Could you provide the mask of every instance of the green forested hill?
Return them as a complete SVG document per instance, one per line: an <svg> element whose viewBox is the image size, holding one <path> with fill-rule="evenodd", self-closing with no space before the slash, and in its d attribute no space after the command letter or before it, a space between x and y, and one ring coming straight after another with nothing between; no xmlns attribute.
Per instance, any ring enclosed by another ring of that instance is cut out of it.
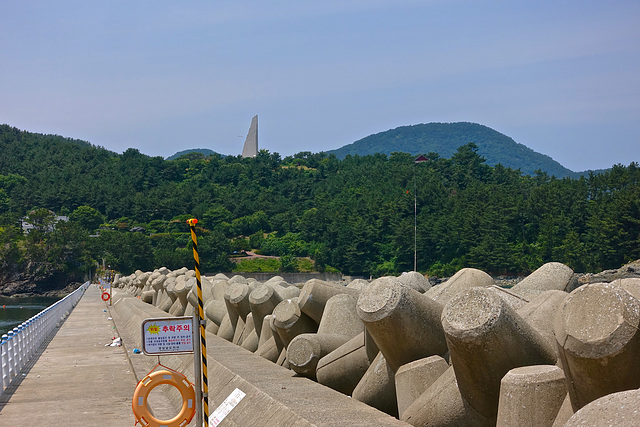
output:
<svg viewBox="0 0 640 427"><path fill-rule="evenodd" d="M524 174L533 175L537 169L557 177L576 177L580 175L568 169L546 155L538 153L506 136L488 127L474 123L460 122L462 123L431 123L400 127L368 136L353 143L329 152L341 159L349 155L357 155L364 156L377 153L390 154L394 152L402 152L414 155L432 153L437 153L442 157L451 157L460 146L470 143L477 145L479 154L484 157L489 165L501 164L512 169L520 169Z"/></svg>
<svg viewBox="0 0 640 427"><path fill-rule="evenodd" d="M376 276L412 270L414 257L414 220L417 225L417 271L446 276L463 267L475 267L494 274L528 273L548 261L562 262L582 273L618 267L640 257L640 169L637 164L617 165L599 175L591 173L577 178L555 178L543 171L530 176L501 165L488 166L475 144L460 145L449 158L430 154L430 161L415 165L413 155L402 153L345 156L342 160L331 154L302 152L285 158L262 149L254 159L237 156L184 156L175 160L147 156L132 147L120 155L84 142L57 136L34 134L0 124L0 294L5 284L36 283L42 288L81 277L103 261L124 274L166 266L171 269L193 265L187 218L198 218L200 262L205 273L231 270L230 253L250 249L281 257L280 269L296 269L292 257L310 257L319 271L332 267L346 274ZM24 218L36 228L24 235L20 218ZM69 216L69 222L54 224L55 215Z"/></svg>
<svg viewBox="0 0 640 427"><path fill-rule="evenodd" d="M189 149L180 151L171 156L166 158L166 160L175 160L185 155L189 155L193 154L198 155L200 154L206 157L207 156L219 155L218 153L212 150L204 148L199 148L195 149Z"/></svg>

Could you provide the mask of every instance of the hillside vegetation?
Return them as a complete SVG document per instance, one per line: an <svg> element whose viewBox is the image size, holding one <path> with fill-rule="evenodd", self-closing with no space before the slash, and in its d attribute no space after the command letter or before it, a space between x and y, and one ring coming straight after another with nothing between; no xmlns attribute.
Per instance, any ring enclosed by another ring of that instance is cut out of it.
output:
<svg viewBox="0 0 640 427"><path fill-rule="evenodd" d="M196 159L199 155L210 156L214 156L219 154L214 151L209 149L203 148L198 148L196 149L189 149L180 151L171 156L166 158L166 160L175 160L183 156L196 156Z"/></svg>
<svg viewBox="0 0 640 427"><path fill-rule="evenodd" d="M488 166L474 143L460 146L449 159L427 151L428 162L415 164L413 155L399 153L344 157L304 152L285 158L262 149L256 158L190 155L171 161L144 155L134 148L117 154L81 141L26 132L5 125L0 128L0 285L32 282L52 287L83 276L102 261L124 274L164 266L173 269L193 265L186 218L197 217L200 260L204 272L230 271L229 255L250 249L282 258L281 269L296 270L295 257L310 257L318 271L333 267L347 274L380 276L414 269L414 219L417 223L417 270L445 276L462 267L474 267L496 274L528 273L546 261L560 261L583 273L618 267L640 257L640 170L637 164L617 165L601 174L559 179L542 172L530 176L503 166ZM26 236L19 225L22 217L38 227ZM54 224L53 214L69 215L69 222Z"/></svg>
<svg viewBox="0 0 640 427"><path fill-rule="evenodd" d="M329 152L342 159L348 155L357 155L364 156L380 153L389 155L394 152L402 152L416 155L431 152L437 153L442 157L451 157L460 146L473 142L478 148L478 153L486 159L488 165L494 166L498 164L514 169L518 169L528 175L534 175L538 169L559 178L566 177L572 177L576 178L581 175L566 168L548 156L534 151L524 145L517 143L511 138L488 127L474 123L461 122L459 123L431 123L400 127L368 136L353 143Z"/></svg>

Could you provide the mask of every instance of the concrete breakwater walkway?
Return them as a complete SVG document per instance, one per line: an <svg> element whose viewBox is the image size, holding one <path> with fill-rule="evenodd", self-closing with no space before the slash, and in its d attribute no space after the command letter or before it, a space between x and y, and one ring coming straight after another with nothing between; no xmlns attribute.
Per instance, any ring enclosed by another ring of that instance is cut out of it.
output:
<svg viewBox="0 0 640 427"><path fill-rule="evenodd" d="M106 305L100 298L100 289L92 284L77 305L46 347L41 349L18 377L0 398L0 426L64 426L69 427L94 425L120 427L133 425L135 421L131 408L131 397L137 383L124 347L105 347L117 334Z"/></svg>
<svg viewBox="0 0 640 427"><path fill-rule="evenodd" d="M131 407L131 400L138 380L144 377L158 363L158 358L133 353L134 348L141 348L140 320L153 317L167 317L166 313L118 289L114 290L113 307L102 301L99 288L92 284L54 336L0 398L0 426L50 425L57 426L133 426L135 422ZM240 347L208 333L209 407L211 414L237 388L247 395L219 425L240 426L371 426L404 426L409 425L371 407L274 364ZM155 415L162 419L172 418L177 412L175 389L167 386L169 390L154 391L149 400ZM182 372L193 382L193 355L168 355L161 357L160 363ZM122 337L123 347L106 347L114 336ZM196 425L193 419L189 426Z"/></svg>

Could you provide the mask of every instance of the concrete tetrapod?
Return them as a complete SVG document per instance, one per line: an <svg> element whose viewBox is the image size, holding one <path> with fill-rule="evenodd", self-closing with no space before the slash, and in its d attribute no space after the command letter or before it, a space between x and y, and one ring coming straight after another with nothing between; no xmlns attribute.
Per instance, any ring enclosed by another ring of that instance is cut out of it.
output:
<svg viewBox="0 0 640 427"><path fill-rule="evenodd" d="M465 400L477 411L488 418L494 418L497 414L501 379L510 370L517 367L538 364L555 364L556 358L553 349L538 332L494 293L485 288L472 288L453 298L445 307L442 313L442 323L460 391Z"/></svg>
<svg viewBox="0 0 640 427"><path fill-rule="evenodd" d="M240 275L235 275L228 279L230 285L233 283L241 283L246 284L248 283L246 278Z"/></svg>
<svg viewBox="0 0 640 427"><path fill-rule="evenodd" d="M225 301L230 320L234 330L234 335L232 340L233 344L242 345L242 336L246 321L246 317L250 312L249 296L250 292L249 286L245 283L235 281L230 284L225 294Z"/></svg>
<svg viewBox="0 0 640 427"><path fill-rule="evenodd" d="M428 290L432 287L430 283L426 277L418 272L414 271L409 272L403 272L398 278L399 281L409 287L421 293L423 293Z"/></svg>
<svg viewBox="0 0 640 427"><path fill-rule="evenodd" d="M216 334L217 336L222 338L230 342L233 342L234 334L235 334L235 330L231 322L230 317L228 313L226 313L223 318L217 333Z"/></svg>
<svg viewBox="0 0 640 427"><path fill-rule="evenodd" d="M529 301L518 295L514 293L510 292L510 290L495 285L485 288L496 295L500 298L508 305L513 309L517 311L527 305Z"/></svg>
<svg viewBox="0 0 640 427"><path fill-rule="evenodd" d="M261 331L259 335L259 340L258 345L259 347L271 338L273 337L273 331L270 325L271 320L274 316L271 314L264 315Z"/></svg>
<svg viewBox="0 0 640 427"><path fill-rule="evenodd" d="M255 327L252 313L248 313L245 324L240 341L242 347L252 352L257 351L259 339Z"/></svg>
<svg viewBox="0 0 640 427"><path fill-rule="evenodd" d="M535 365L516 368L509 371L501 380L500 396L497 420L497 427L525 426L530 427L552 427L567 393L563 370L554 365Z"/></svg>
<svg viewBox="0 0 640 427"><path fill-rule="evenodd" d="M463 268L456 273L444 283L434 286L425 292L424 295L438 302L444 306L446 303L458 294L473 287L489 287L494 285L495 283L492 277L486 273L480 270L472 268Z"/></svg>
<svg viewBox="0 0 640 427"><path fill-rule="evenodd" d="M416 427L461 427L472 426L484 427L495 426L495 417L487 418L478 412L462 397L456 381L456 377L453 367L449 367L440 377L403 412L400 419Z"/></svg>
<svg viewBox="0 0 640 427"><path fill-rule="evenodd" d="M263 283L268 284L270 284L283 282L285 281L283 277L278 275L271 277Z"/></svg>
<svg viewBox="0 0 640 427"><path fill-rule="evenodd" d="M364 325L357 313L356 305L357 301L357 297L349 294L337 294L329 299L326 303L322 317L318 327L318 334L341 334L346 336L350 339L364 331Z"/></svg>
<svg viewBox="0 0 640 427"><path fill-rule="evenodd" d="M305 333L313 333L317 331L317 325L313 320L300 310L297 300L293 299L288 299L279 303L275 308L273 312L273 324L285 348L288 347L289 343L298 335Z"/></svg>
<svg viewBox="0 0 640 427"><path fill-rule="evenodd" d="M162 275L161 275L152 281L151 286L154 292L153 299L151 303L152 305L157 306L161 298L161 291L163 290L163 286L162 286L167 277L168 276Z"/></svg>
<svg viewBox="0 0 640 427"><path fill-rule="evenodd" d="M185 310L189 304L187 300L187 295L191 288L191 284L186 281L178 281L174 287L174 291L177 297L170 309L169 314L176 316L180 316L184 315Z"/></svg>
<svg viewBox="0 0 640 427"><path fill-rule="evenodd" d="M394 371L386 361L381 351L371 364L353 391L352 398L382 411L397 418L398 412L394 376Z"/></svg>
<svg viewBox="0 0 640 427"><path fill-rule="evenodd" d="M133 283L136 286L135 291L135 296L140 297L141 297L143 292L145 291L145 287L146 285L141 282L140 279L136 278Z"/></svg>
<svg viewBox="0 0 640 427"><path fill-rule="evenodd" d="M345 343L319 360L316 369L316 378L319 383L347 395L351 395L353 391L371 364L365 345L365 333L362 332Z"/></svg>
<svg viewBox="0 0 640 427"><path fill-rule="evenodd" d="M283 300L271 285L266 284L262 284L253 289L249 295L249 299L250 309L253 314L254 321L256 330L260 336L262 329L263 318L267 315L271 314L276 306Z"/></svg>
<svg viewBox="0 0 640 427"><path fill-rule="evenodd" d="M240 312L238 307L230 302L228 291L225 295L225 302L227 313L222 322L219 330L218 335L223 334L228 335L227 327L231 329L231 337L230 341L235 344L238 344L241 337L242 331L244 328L244 319L240 316Z"/></svg>
<svg viewBox="0 0 640 427"><path fill-rule="evenodd" d="M625 391L609 394L594 401L585 406L574 414L566 423L564 427L599 427L604 426L627 427L637 427L639 423L638 407L640 402L640 390L629 390Z"/></svg>
<svg viewBox="0 0 640 427"><path fill-rule="evenodd" d="M357 302L357 313L388 363L395 372L401 366L412 361L434 355L444 355L448 352L440 318L443 307L438 303L399 282L396 278L390 277L375 279L360 295Z"/></svg>
<svg viewBox="0 0 640 427"><path fill-rule="evenodd" d="M147 272L142 272L138 275L136 271L136 277L137 281L136 285L137 287L136 296L141 296L141 293L144 291L147 284L148 280L151 275L151 273Z"/></svg>
<svg viewBox="0 0 640 427"><path fill-rule="evenodd" d="M259 339L258 348L255 353L262 357L275 363L277 360L281 351L276 342L273 331L270 324L274 315L270 314L264 317L263 320L262 330Z"/></svg>
<svg viewBox="0 0 640 427"><path fill-rule="evenodd" d="M557 358L557 344L554 332L555 325L554 321L559 308L564 301L568 294L563 291L552 290L543 292L531 298L529 302L515 311L541 334L554 350Z"/></svg>
<svg viewBox="0 0 640 427"><path fill-rule="evenodd" d="M298 298L301 292L301 289L295 286L290 285L284 281L280 281L278 282L271 282L270 284L273 288L278 294L282 300L292 298Z"/></svg>
<svg viewBox="0 0 640 427"><path fill-rule="evenodd" d="M288 363L286 360L286 346L279 333L275 323L276 319L273 313L269 320L269 323L272 330L272 334L274 339L274 343L279 354L278 355L275 363L280 366L288 367ZM264 319L263 322L264 325Z"/></svg>
<svg viewBox="0 0 640 427"><path fill-rule="evenodd" d="M404 365L399 368L395 375L395 384L398 407L398 412L401 418L405 410L431 386L449 367L448 363L440 356L435 355L427 358L417 360Z"/></svg>
<svg viewBox="0 0 640 427"><path fill-rule="evenodd" d="M210 279L214 281L221 280L228 281L229 279L225 274L221 273L217 273Z"/></svg>
<svg viewBox="0 0 640 427"><path fill-rule="evenodd" d="M226 293L230 283L226 280L222 280L218 279L213 281L212 286L212 298L214 299L223 301Z"/></svg>
<svg viewBox="0 0 640 427"><path fill-rule="evenodd" d="M608 394L640 387L640 368L637 357L640 352L640 336L638 329L640 322L640 302L624 289L612 284L597 283L583 286L573 291L566 299L559 310L555 329L562 365L565 372L569 394L574 411L599 398Z"/></svg>
<svg viewBox="0 0 640 427"><path fill-rule="evenodd" d="M222 323L224 317L227 312L226 305L224 301L217 300L213 299L209 299L209 300L205 302L204 307L205 316L207 321L206 329L211 333L216 334L219 329L219 327Z"/></svg>
<svg viewBox="0 0 640 427"><path fill-rule="evenodd" d="M141 295L141 300L146 303L151 304L152 304L154 298L156 293L154 290L145 290L147 291L143 291Z"/></svg>
<svg viewBox="0 0 640 427"><path fill-rule="evenodd" d="M168 313L173 304L177 298L174 290L176 279L174 278L170 278L165 281L164 286L166 296L162 298L161 302L158 306L159 309Z"/></svg>
<svg viewBox="0 0 640 427"><path fill-rule="evenodd" d="M611 284L618 286L624 289L636 298L640 300L640 278L625 278L612 281Z"/></svg>
<svg viewBox="0 0 640 427"><path fill-rule="evenodd" d="M564 427L566 423L574 414L569 395L567 393L561 405L555 420L554 419L553 427Z"/></svg>
<svg viewBox="0 0 640 427"><path fill-rule="evenodd" d="M365 349L367 357L372 362L377 356L380 351L377 345L369 332L365 326L364 337L364 341Z"/></svg>
<svg viewBox="0 0 640 427"><path fill-rule="evenodd" d="M310 279L303 287L298 298L300 310L307 315L317 323L320 323L326 302L335 295L340 294L348 294L358 296L358 290L345 287L341 285L332 284L316 279Z"/></svg>
<svg viewBox="0 0 640 427"><path fill-rule="evenodd" d="M319 360L345 343L349 340L349 336L338 334L303 333L293 338L287 348L287 359L289 362L290 368L298 374L316 381L316 369Z"/></svg>
<svg viewBox="0 0 640 427"><path fill-rule="evenodd" d="M251 288L245 283L234 282L229 286L225 295L225 300L228 300L230 304L237 308L239 316L246 322L246 317L251 311L249 296L251 292Z"/></svg>
<svg viewBox="0 0 640 427"><path fill-rule="evenodd" d="M169 297L166 290L169 283L175 283L176 279L175 273L170 273L161 285L159 290L157 299L155 304L159 309L165 302Z"/></svg>
<svg viewBox="0 0 640 427"><path fill-rule="evenodd" d="M260 356L274 363L277 363L280 353L277 347L274 336L272 336L267 340L263 344L259 346L255 353Z"/></svg>
<svg viewBox="0 0 640 427"><path fill-rule="evenodd" d="M197 280L195 277L188 280L191 285L191 289L187 297L190 304L197 310L198 305L197 290ZM202 296L203 304L212 298L212 285L206 277L201 277Z"/></svg>
<svg viewBox="0 0 640 427"><path fill-rule="evenodd" d="M550 262L543 265L511 288L511 291L524 297L529 298L544 291L553 290L565 291L577 284L577 280L575 279L573 270L569 267L561 263L555 262Z"/></svg>
<svg viewBox="0 0 640 427"><path fill-rule="evenodd" d="M369 285L369 281L368 281L364 279L353 279L347 286L347 288L354 289L360 292L361 291L366 287Z"/></svg>
<svg viewBox="0 0 640 427"><path fill-rule="evenodd" d="M338 348L355 336L363 332L364 326L356 312L356 299L352 295L344 294L333 295L326 303L321 321L316 334L302 334L293 339L287 349L287 356L291 369L297 373L316 381L316 368L320 359Z"/></svg>

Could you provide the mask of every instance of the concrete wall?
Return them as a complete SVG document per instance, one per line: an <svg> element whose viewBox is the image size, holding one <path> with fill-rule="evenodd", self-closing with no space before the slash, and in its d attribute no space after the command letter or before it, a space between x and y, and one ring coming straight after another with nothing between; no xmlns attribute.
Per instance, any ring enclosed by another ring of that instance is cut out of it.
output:
<svg viewBox="0 0 640 427"><path fill-rule="evenodd" d="M297 283L304 283L313 278L325 281L341 281L346 280L347 276L343 277L341 273L257 273L250 273L246 272L240 273L228 272L223 274L230 278L238 274L246 278L253 278L261 282L266 281L272 277L276 276L280 276L287 282L292 284ZM206 273L205 276L213 276L214 274Z"/></svg>

